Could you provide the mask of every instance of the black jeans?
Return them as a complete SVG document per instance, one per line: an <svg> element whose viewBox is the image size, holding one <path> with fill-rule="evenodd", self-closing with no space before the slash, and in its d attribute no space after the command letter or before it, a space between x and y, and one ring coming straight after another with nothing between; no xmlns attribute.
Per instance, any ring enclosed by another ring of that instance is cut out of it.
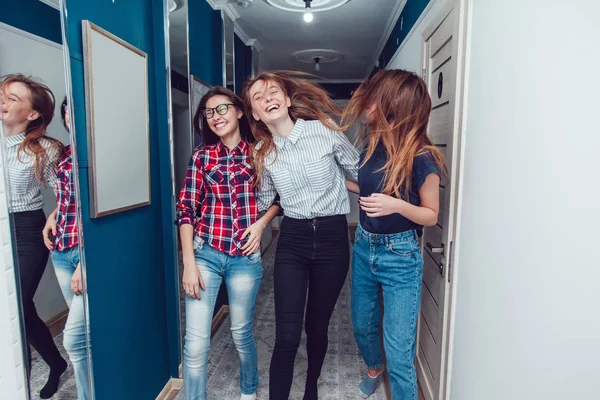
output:
<svg viewBox="0 0 600 400"><path fill-rule="evenodd" d="M340 292L345 282L349 267L349 242L346 216L340 215L309 220L300 220L284 217L282 224L276 252L274 276L274 286L276 321L276 341L270 367L270 400L288 400L292 382L295 357L300 343L306 303L306 324L308 365L307 382L316 383L321 371L328 345L328 328L330 319ZM308 290L308 302L305 301Z"/></svg>
<svg viewBox="0 0 600 400"><path fill-rule="evenodd" d="M20 294L23 308L25 332L28 343L35 348L43 359L51 368L59 364L63 359L58 350L47 326L38 315L33 299L47 264L49 253L43 242L42 233L46 219L45 215L42 210L19 212L11 214L15 236L14 244L16 248L17 260L16 268L18 269L20 284ZM28 346L24 346L28 357L28 372L31 372L31 355Z"/></svg>

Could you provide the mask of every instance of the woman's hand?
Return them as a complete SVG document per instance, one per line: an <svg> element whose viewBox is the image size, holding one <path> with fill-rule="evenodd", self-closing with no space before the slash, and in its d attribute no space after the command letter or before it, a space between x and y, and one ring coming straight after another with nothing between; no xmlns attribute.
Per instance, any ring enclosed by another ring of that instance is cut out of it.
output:
<svg viewBox="0 0 600 400"><path fill-rule="evenodd" d="M72 292L76 295L82 295L83 293L83 280L81 267L81 263L78 263L78 264L75 271L72 276L71 281L71 288Z"/></svg>
<svg viewBox="0 0 600 400"><path fill-rule="evenodd" d="M196 264L195 259L187 262L184 259L184 270L182 282L183 288L185 292L190 298L197 299L201 299L200 292L200 288L205 291L205 285L200 272Z"/></svg>
<svg viewBox="0 0 600 400"><path fill-rule="evenodd" d="M57 224L56 217L58 208L48 216L47 220L42 232L44 243L45 245L50 251L54 249L54 245L52 239L52 237L56 235L57 227L56 229Z"/></svg>
<svg viewBox="0 0 600 400"><path fill-rule="evenodd" d="M241 238L243 240L248 235L248 240L246 244L242 247L243 255L247 256L257 251L260 247L262 236L263 230L265 229L265 225L259 220L246 229Z"/></svg>
<svg viewBox="0 0 600 400"><path fill-rule="evenodd" d="M367 216L372 217L379 217L389 215L394 213L398 213L400 203L404 201L390 196L379 193L375 193L368 197L360 197L359 202L362 210L365 211Z"/></svg>

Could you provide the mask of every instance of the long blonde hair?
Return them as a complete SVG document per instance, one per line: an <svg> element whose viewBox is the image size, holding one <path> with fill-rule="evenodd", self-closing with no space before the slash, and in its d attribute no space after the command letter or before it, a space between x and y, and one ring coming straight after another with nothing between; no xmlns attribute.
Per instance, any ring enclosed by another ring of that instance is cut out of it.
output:
<svg viewBox="0 0 600 400"><path fill-rule="evenodd" d="M379 143L383 144L387 154L387 161L381 169L384 173L383 193L407 199L412 183L413 165L414 159L418 156L426 154L430 155L437 166L445 173L446 169L443 155L428 136L427 129L432 105L426 84L420 77L413 73L402 70L381 70L372 77L364 80L351 98L343 114L342 129L347 129L359 120L367 112L372 112L368 126L359 132L359 139L366 147L366 153L363 161L363 165L371 158Z"/></svg>
<svg viewBox="0 0 600 400"><path fill-rule="evenodd" d="M245 108L248 113L248 118L252 133L256 140L253 144L253 166L257 175L256 184L259 184L263 169L266 156L273 151L277 151L272 134L263 121L258 121L250 116L252 112L252 100L250 94L250 88L257 82L273 82L280 86L282 90L291 100L291 106L288 111L291 118L294 122L298 119L311 120L319 120L328 128L334 130L341 130L326 112L330 113L334 116L341 116L341 110L334 104L329 95L321 86L302 78L314 75L293 71L268 71L262 73L255 78L245 82L243 86L243 97Z"/></svg>

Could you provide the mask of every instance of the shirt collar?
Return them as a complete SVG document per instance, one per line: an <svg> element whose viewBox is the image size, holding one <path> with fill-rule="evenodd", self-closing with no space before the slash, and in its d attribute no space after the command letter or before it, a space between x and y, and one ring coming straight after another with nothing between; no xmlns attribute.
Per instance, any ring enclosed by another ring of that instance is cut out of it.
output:
<svg viewBox="0 0 600 400"><path fill-rule="evenodd" d="M20 145L23 142L25 138L25 133L20 133L20 134L8 136L5 137L7 147L11 147Z"/></svg>
<svg viewBox="0 0 600 400"><path fill-rule="evenodd" d="M246 154L249 145L247 144L245 140L242 139L238 145L233 149L231 151L224 145L222 141L219 141L216 145L217 152L220 154L224 152L228 154L229 152L233 153L237 150L240 154Z"/></svg>
<svg viewBox="0 0 600 400"><path fill-rule="evenodd" d="M300 137L304 131L306 126L306 121L302 119L297 119L292 130L289 135L285 138L273 135L274 143L275 141L276 146L280 147L284 147L288 141L295 144Z"/></svg>

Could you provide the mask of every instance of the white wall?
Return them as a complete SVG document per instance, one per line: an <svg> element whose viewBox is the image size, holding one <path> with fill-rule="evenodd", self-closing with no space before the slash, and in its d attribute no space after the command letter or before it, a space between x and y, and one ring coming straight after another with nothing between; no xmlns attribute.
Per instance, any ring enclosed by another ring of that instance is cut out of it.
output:
<svg viewBox="0 0 600 400"><path fill-rule="evenodd" d="M0 398L20 400L26 398L24 361L22 350L21 331L16 290L14 263L12 253L12 246L11 231L8 216L8 210L3 161L0 159L0 261L0 310ZM3 134L1 127L0 134Z"/></svg>
<svg viewBox="0 0 600 400"><path fill-rule="evenodd" d="M63 60L62 46L0 23L0 75L20 72L40 80L50 87L56 99L55 115L51 124L48 129L49 136L59 139L65 144L69 144L69 136L62 124L60 117L60 106L66 94ZM47 321L67 310L67 306L58 285L51 261L49 261L35 296L34 300L39 315L42 320ZM44 211L48 216L56 207L55 194L49 187L44 193ZM10 57L4 56L10 53Z"/></svg>
<svg viewBox="0 0 600 400"><path fill-rule="evenodd" d="M459 253L455 271L458 275L451 399L457 400L538 400L597 399L600 395L600 343L600 264L597 252L600 242L598 163L600 144L600 129L598 115L600 86L596 71L600 58L598 50L600 2L584 0L560 1L536 0L472 1L472 22L468 87L468 98Z"/></svg>
<svg viewBox="0 0 600 400"><path fill-rule="evenodd" d="M421 45L423 32L434 19L446 3L451 0L431 0L427 7L415 25L411 29L401 45L399 49L386 67L386 69L402 69L417 73L420 77L422 52Z"/></svg>

